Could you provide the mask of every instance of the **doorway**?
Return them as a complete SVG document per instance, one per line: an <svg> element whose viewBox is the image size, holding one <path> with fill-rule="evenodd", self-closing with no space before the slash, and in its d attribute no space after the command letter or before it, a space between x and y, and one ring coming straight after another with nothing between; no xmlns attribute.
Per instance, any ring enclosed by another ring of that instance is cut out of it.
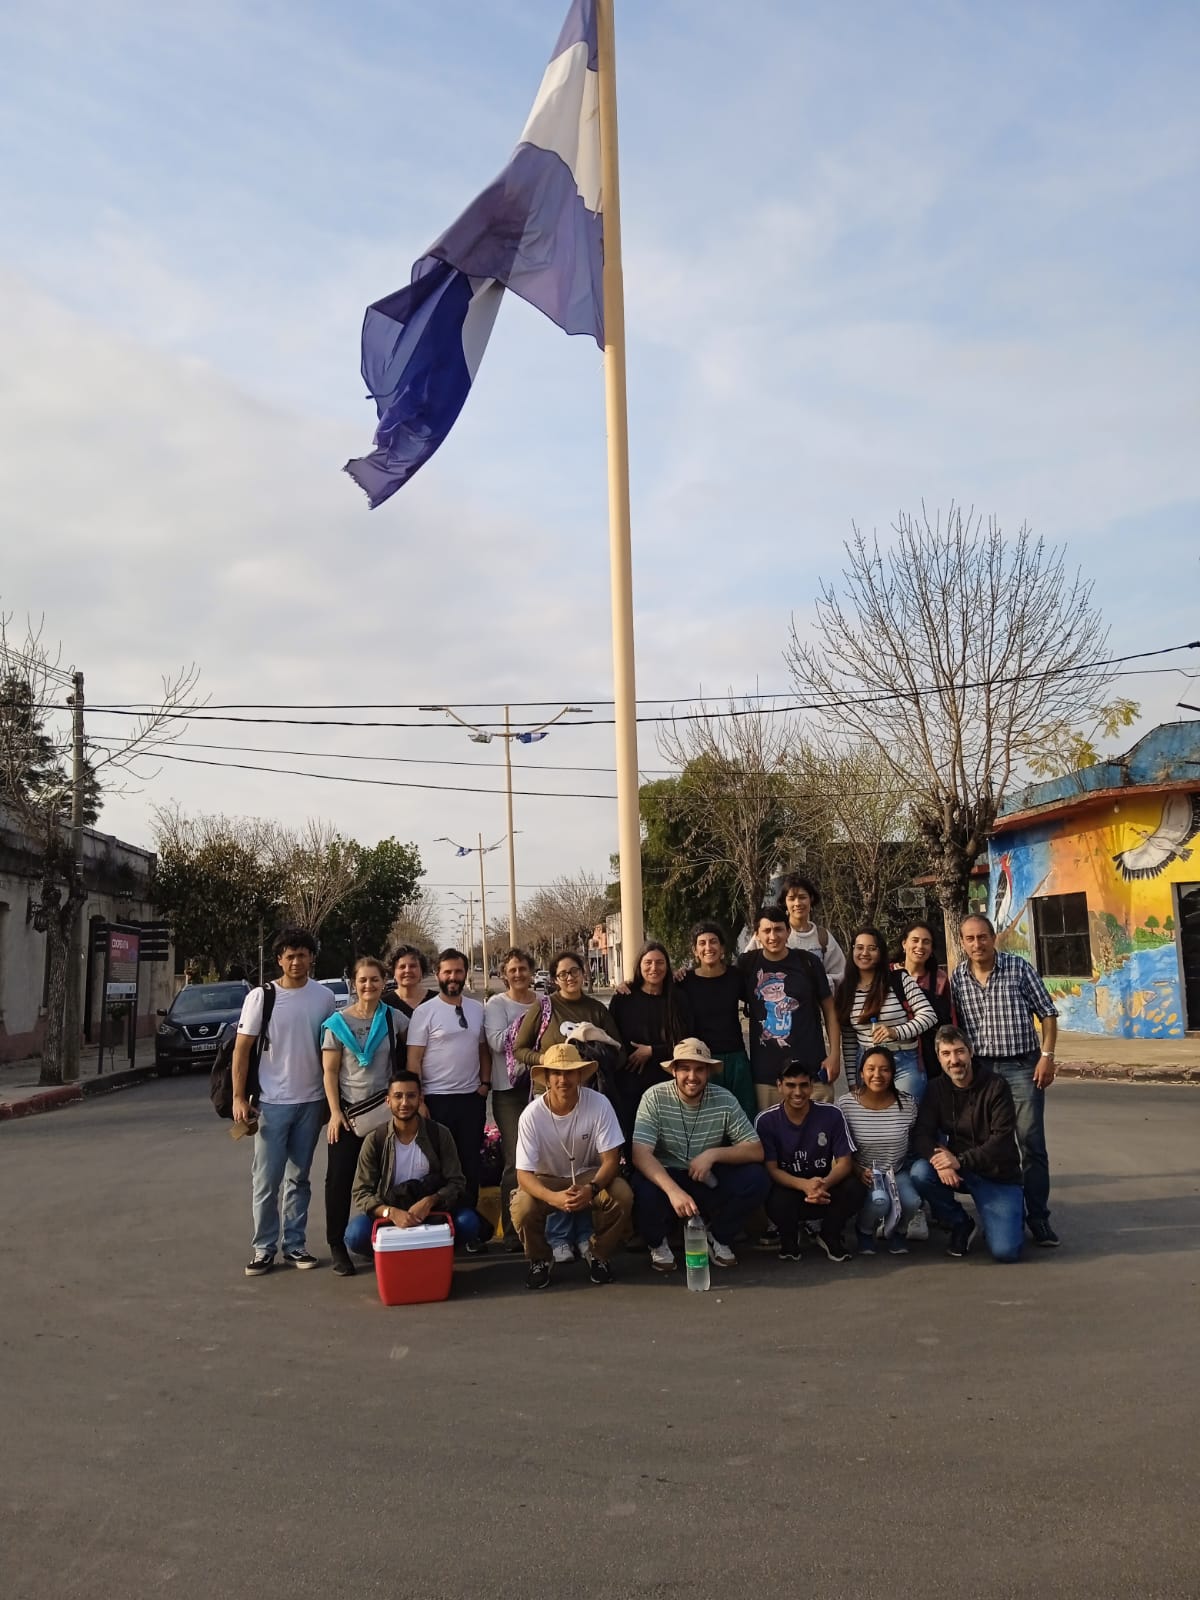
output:
<svg viewBox="0 0 1200 1600"><path fill-rule="evenodd" d="M1200 1031L1200 883L1181 883L1176 885L1180 958L1186 1029L1190 1031Z"/></svg>

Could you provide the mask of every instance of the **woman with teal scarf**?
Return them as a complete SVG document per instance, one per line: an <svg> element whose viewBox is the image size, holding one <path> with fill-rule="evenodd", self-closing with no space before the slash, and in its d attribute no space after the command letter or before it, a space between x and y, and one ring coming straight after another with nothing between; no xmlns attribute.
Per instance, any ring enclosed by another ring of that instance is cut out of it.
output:
<svg viewBox="0 0 1200 1600"><path fill-rule="evenodd" d="M356 1271L345 1243L358 1157L372 1112L356 1116L357 1132L346 1111L380 1095L379 1120L389 1120L385 1094L398 1043L402 1047L408 1024L403 1014L380 1003L387 976L382 962L374 957L360 957L353 972L354 1003L326 1019L322 1037L324 1084L330 1112L325 1193L327 1239L336 1275L353 1276Z"/></svg>

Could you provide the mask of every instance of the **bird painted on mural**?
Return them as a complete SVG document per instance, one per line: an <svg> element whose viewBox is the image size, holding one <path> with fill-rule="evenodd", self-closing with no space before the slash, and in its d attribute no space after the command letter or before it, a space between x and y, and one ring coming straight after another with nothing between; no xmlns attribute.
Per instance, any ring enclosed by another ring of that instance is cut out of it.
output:
<svg viewBox="0 0 1200 1600"><path fill-rule="evenodd" d="M1173 794L1165 801L1158 825L1154 831L1144 836L1142 843L1113 855L1113 860L1126 880L1149 878L1159 876L1172 861L1189 861L1193 852L1183 847L1200 832L1200 795Z"/></svg>
<svg viewBox="0 0 1200 1600"><path fill-rule="evenodd" d="M998 861L998 878L993 920L997 929L1002 929L1008 922L1013 903L1013 883L1009 852L1003 852Z"/></svg>

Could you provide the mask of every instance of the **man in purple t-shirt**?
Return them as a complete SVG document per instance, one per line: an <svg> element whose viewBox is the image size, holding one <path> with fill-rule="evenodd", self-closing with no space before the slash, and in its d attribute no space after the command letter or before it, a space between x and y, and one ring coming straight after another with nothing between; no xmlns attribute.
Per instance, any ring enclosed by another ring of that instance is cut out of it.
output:
<svg viewBox="0 0 1200 1600"><path fill-rule="evenodd" d="M813 1069L802 1062L788 1062L779 1071L780 1104L760 1113L755 1124L772 1184L766 1203L767 1214L780 1232L779 1259L800 1261L800 1223L812 1220L819 1222L818 1243L831 1261L844 1262L849 1258L843 1242L845 1225L861 1208L862 1192L853 1175L852 1155L857 1150L840 1109L813 1102Z"/></svg>

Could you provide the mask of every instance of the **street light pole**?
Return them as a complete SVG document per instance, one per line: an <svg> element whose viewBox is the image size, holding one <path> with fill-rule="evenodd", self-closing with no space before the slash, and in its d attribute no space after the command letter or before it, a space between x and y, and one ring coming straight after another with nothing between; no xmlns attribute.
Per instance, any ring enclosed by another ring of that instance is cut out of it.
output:
<svg viewBox="0 0 1200 1600"><path fill-rule="evenodd" d="M481 935L483 974L483 985L485 1000L487 996L490 975L487 936L487 918L484 867L484 850L481 832L477 837L477 848L479 863L481 907Z"/></svg>
<svg viewBox="0 0 1200 1600"><path fill-rule="evenodd" d="M509 929L510 949L517 946L517 911L514 827L513 810L513 786L511 752L511 726L510 707L506 703L504 742L506 777L506 810L508 850L509 896Z"/></svg>

